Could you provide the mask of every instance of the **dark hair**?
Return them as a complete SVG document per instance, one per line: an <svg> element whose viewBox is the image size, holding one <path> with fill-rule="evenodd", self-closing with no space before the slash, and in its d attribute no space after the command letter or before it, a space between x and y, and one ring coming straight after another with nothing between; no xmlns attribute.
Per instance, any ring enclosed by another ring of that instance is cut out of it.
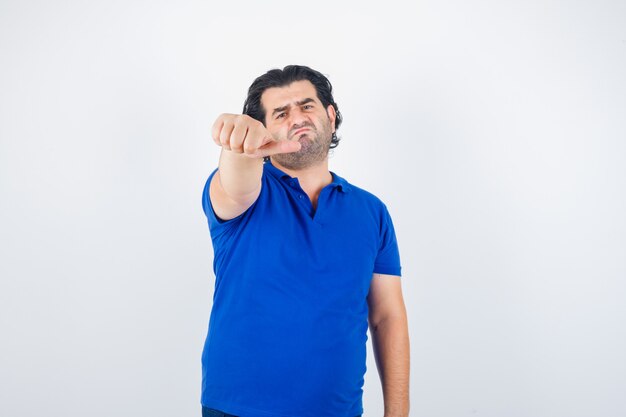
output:
<svg viewBox="0 0 626 417"><path fill-rule="evenodd" d="M306 66L294 65L288 65L282 69L273 69L256 78L249 88L247 97L244 103L243 113L261 122L265 125L265 110L261 103L261 97L264 91L269 88L286 86L296 81L308 80L313 84L316 90L318 98L322 103L325 109L330 105L334 107L336 114L335 125L335 129L338 129L342 121L342 116L332 95L332 86L329 80L321 73ZM331 140L330 149L334 148L338 145L339 139L334 132Z"/></svg>

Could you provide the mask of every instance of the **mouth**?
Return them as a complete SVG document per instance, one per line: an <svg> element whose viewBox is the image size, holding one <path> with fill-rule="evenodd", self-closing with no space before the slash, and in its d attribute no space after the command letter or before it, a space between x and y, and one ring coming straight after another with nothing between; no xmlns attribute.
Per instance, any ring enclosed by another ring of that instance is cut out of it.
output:
<svg viewBox="0 0 626 417"><path fill-rule="evenodd" d="M300 129L299 129L293 133L293 136L295 136L306 131L312 130L309 128L302 128Z"/></svg>

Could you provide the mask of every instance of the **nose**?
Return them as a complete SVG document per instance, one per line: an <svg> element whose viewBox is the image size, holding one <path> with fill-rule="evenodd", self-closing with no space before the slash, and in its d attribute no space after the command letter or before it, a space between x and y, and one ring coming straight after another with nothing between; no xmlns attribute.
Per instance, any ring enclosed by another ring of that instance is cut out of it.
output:
<svg viewBox="0 0 626 417"><path fill-rule="evenodd" d="M312 126L312 123L307 115L299 108L295 108L289 113L290 120L289 120L292 130L298 129L307 126Z"/></svg>

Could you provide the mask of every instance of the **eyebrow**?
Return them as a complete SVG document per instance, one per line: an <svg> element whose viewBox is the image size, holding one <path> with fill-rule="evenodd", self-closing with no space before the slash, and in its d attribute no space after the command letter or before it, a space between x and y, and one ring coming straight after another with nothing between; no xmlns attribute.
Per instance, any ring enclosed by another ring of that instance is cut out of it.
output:
<svg viewBox="0 0 626 417"><path fill-rule="evenodd" d="M299 106L312 102L316 101L315 100L311 98L306 98L304 99L295 103L298 107ZM272 113L272 117L277 113L279 113L289 108L290 106L291 105L288 105L280 107L274 109Z"/></svg>

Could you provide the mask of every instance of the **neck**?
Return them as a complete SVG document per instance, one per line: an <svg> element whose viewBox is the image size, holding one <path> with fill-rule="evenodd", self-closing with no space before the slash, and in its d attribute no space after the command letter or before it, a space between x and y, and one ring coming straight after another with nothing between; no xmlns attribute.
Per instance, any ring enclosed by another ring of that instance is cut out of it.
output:
<svg viewBox="0 0 626 417"><path fill-rule="evenodd" d="M300 185L307 193L318 194L324 187L332 182L332 175L329 171L328 166L328 160L327 158L315 165L299 170L295 170L286 168L274 160L270 158L273 165L292 177L297 178Z"/></svg>

